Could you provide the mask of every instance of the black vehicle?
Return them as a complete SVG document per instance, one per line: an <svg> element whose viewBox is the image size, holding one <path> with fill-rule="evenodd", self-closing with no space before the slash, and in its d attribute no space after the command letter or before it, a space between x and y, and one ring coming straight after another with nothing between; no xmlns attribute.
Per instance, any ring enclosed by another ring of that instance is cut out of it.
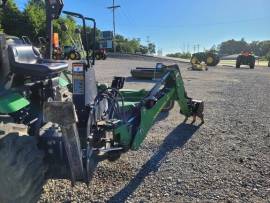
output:
<svg viewBox="0 0 270 203"><path fill-rule="evenodd" d="M71 46L64 46L63 50L64 52L64 58L66 59L75 60L79 60L81 59L81 55L77 49L75 48L77 47Z"/></svg>
<svg viewBox="0 0 270 203"><path fill-rule="evenodd" d="M220 56L219 58L218 54L211 52L197 52L199 53L194 53L191 58L191 64L201 64L199 63L204 62L209 66L214 66L218 65L218 64L220 61Z"/></svg>
<svg viewBox="0 0 270 203"><path fill-rule="evenodd" d="M240 68L241 65L249 65L250 67L250 69L254 69L255 67L255 61L256 61L255 57L251 52L245 51L243 52L237 57L236 62L236 68Z"/></svg>
<svg viewBox="0 0 270 203"><path fill-rule="evenodd" d="M102 48L99 49L95 51L95 56L97 60L102 60L100 59L106 60L107 56L106 50Z"/></svg>

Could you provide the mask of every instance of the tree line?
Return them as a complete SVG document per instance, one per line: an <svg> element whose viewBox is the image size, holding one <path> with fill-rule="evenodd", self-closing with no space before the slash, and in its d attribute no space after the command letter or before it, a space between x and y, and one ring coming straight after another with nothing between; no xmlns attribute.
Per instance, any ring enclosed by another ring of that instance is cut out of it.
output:
<svg viewBox="0 0 270 203"><path fill-rule="evenodd" d="M251 52L257 56L261 57L261 58L266 60L270 60L270 40L260 41L253 41L249 43L247 42L242 38L241 40L235 40L233 39L225 41L218 45L219 46L214 45L208 50L204 50L214 52L220 55L221 56L225 56L229 55L238 54L242 52L243 51L247 51ZM185 58L191 58L192 53L188 52L177 52L179 53L168 54L166 55L170 57Z"/></svg>
<svg viewBox="0 0 270 203"><path fill-rule="evenodd" d="M45 4L43 0L29 0L26 4L25 8L22 10L19 9L14 0L9 0L4 11L0 13L0 32L19 37L24 36L28 36L33 43L33 44L38 45L38 37L45 37L47 33L46 30L46 17ZM81 28L81 26L76 24L76 21L72 17L68 16L62 16L58 19L54 20L53 24L54 32L58 33L60 38L61 44L63 46L68 45L72 45L72 39L78 37L75 32L76 28ZM132 53L153 54L157 51L154 43L150 43L147 45L142 45L140 39L129 39L121 35L116 35L116 50L119 52ZM99 47L99 43L98 43L101 38L101 30L97 29L96 33L97 39L97 47ZM93 30L89 25L86 31L90 32L90 36L93 36ZM64 31L61 29L64 23L68 29ZM93 38L90 41L90 46L92 49L94 43Z"/></svg>
<svg viewBox="0 0 270 203"><path fill-rule="evenodd" d="M220 55L227 55L238 54L242 51L248 51L252 52L257 56L270 59L270 40L260 41L253 41L250 43L246 42L242 37L242 39L238 41L233 39L223 42L219 45L218 45L216 50L217 50Z"/></svg>
<svg viewBox="0 0 270 203"><path fill-rule="evenodd" d="M178 52L174 53L168 54L165 56L177 58L190 59L192 55L190 52Z"/></svg>

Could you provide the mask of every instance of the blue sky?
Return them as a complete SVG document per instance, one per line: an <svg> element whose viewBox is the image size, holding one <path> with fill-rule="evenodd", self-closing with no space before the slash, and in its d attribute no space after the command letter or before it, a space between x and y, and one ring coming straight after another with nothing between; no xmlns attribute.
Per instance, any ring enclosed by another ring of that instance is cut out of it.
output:
<svg viewBox="0 0 270 203"><path fill-rule="evenodd" d="M270 39L270 0L115 0L117 5L121 6L116 12L116 32L130 38L140 38L145 45L148 35L150 40L156 44L158 48L162 48L163 53L167 53L181 51L189 49L192 53L195 44L200 44L200 51L204 48L209 48L213 45L232 38L237 39L245 38L248 41ZM79 12L87 16L96 18L97 23L99 28L103 30L112 30L112 12L105 8L112 4L112 0L64 0L65 5L64 10ZM26 0L16 0L21 8L25 5Z"/></svg>

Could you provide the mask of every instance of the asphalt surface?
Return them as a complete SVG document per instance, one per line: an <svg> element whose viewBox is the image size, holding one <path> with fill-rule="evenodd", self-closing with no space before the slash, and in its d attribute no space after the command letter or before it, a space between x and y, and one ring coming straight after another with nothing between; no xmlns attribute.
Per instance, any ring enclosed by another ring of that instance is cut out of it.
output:
<svg viewBox="0 0 270 203"><path fill-rule="evenodd" d="M187 71L189 65L179 63L184 81L189 97L205 100L205 124L200 126L198 122L193 125L189 124L183 124L184 117L179 114L179 107L175 105L174 109L168 114L162 114L150 131L140 150L127 152L117 161L113 163L105 161L100 164L95 174L94 179L88 188L85 184L79 183L73 188L68 180L49 180L45 186L40 202L270 202L270 95L269 91L270 83L270 69L257 67L253 70L246 68L236 69L232 67L210 67L208 71ZM130 77L130 70L137 66L154 67L157 61L130 58L128 59L109 59L105 61L97 61L96 70L97 80L104 83L110 83L113 76L127 76L126 88L149 88L153 85L153 81L135 81Z"/></svg>

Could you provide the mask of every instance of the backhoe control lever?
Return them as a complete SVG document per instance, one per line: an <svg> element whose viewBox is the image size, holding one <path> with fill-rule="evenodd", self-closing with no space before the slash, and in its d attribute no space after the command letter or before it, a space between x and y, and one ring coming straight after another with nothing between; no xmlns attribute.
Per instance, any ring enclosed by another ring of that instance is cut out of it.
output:
<svg viewBox="0 0 270 203"><path fill-rule="evenodd" d="M114 78L111 85L112 88L118 89L118 90L123 88L124 86L125 78L123 77L114 77Z"/></svg>

